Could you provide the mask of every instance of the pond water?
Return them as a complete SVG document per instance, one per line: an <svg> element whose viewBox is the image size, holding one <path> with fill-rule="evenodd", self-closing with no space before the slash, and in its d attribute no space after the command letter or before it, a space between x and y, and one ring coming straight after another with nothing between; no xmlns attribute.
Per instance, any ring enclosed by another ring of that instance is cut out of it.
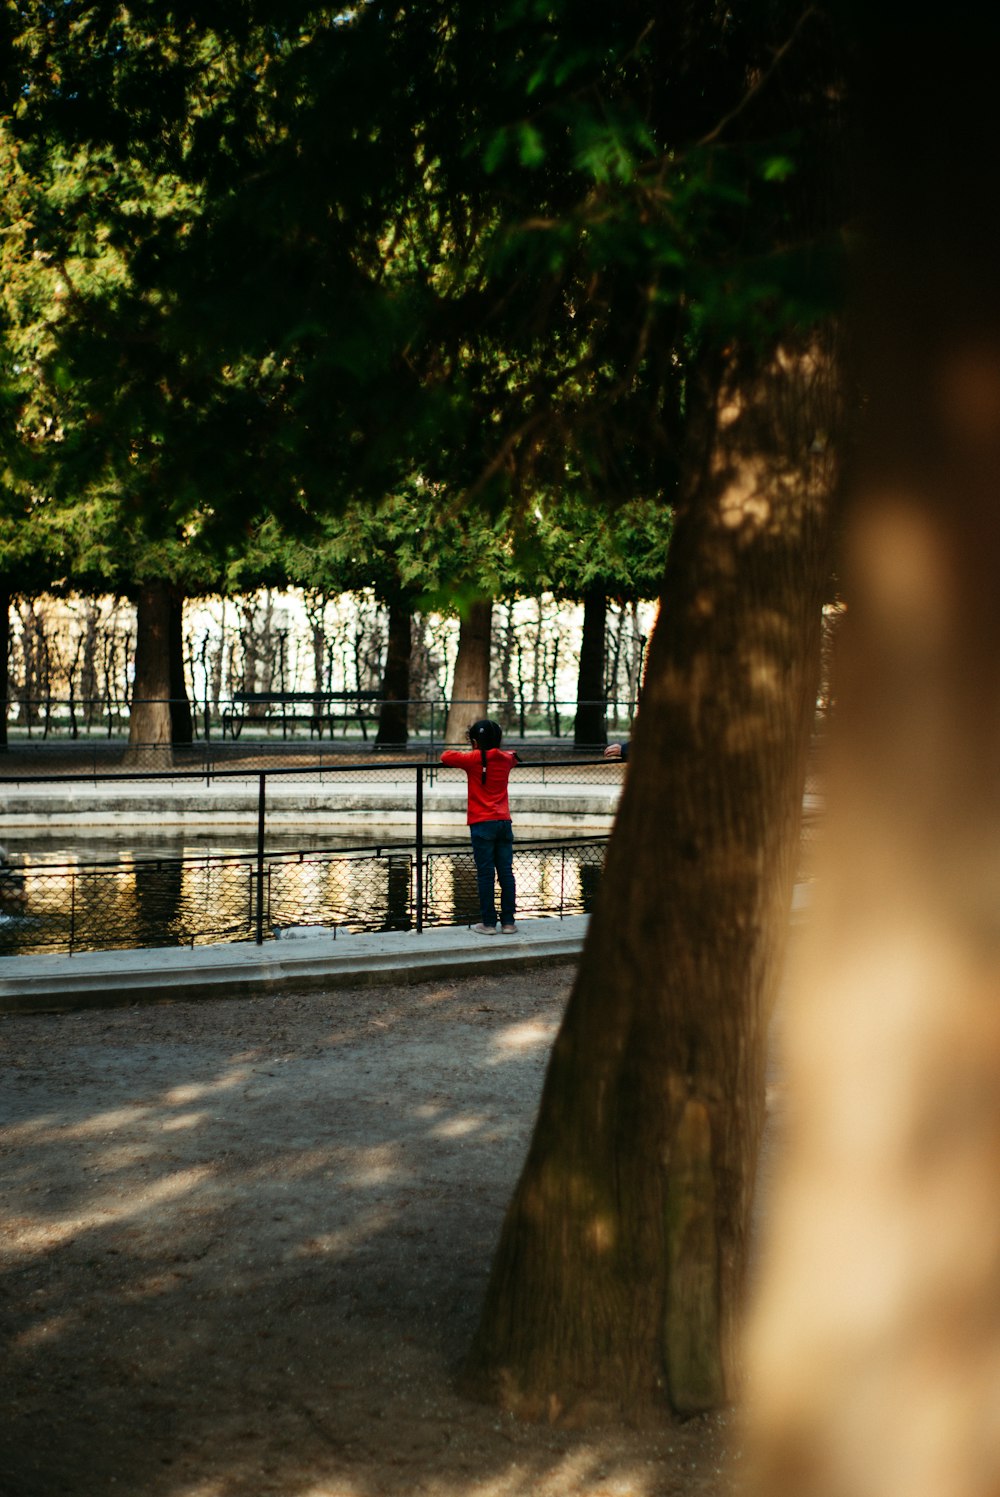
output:
<svg viewBox="0 0 1000 1497"><path fill-rule="evenodd" d="M170 827L158 830L127 828L102 829L98 827L13 828L3 836L3 844L10 856L26 864L85 863L256 853L256 831L252 826L221 829ZM346 850L379 846L413 846L413 834L404 828L367 829L363 832L337 833L297 827L267 830L265 846L271 852L328 849ZM462 845L468 841L464 828L461 835L434 836L434 843Z"/></svg>

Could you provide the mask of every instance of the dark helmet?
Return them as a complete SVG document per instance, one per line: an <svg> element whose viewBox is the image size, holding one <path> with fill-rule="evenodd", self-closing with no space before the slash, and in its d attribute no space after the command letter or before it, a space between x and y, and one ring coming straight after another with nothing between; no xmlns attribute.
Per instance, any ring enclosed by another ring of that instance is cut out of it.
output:
<svg viewBox="0 0 1000 1497"><path fill-rule="evenodd" d="M478 749L481 755L482 771L482 784L486 784L487 758L488 750L499 747L502 740L502 729L497 722L487 719L482 719L475 722L469 727L467 736L473 747Z"/></svg>

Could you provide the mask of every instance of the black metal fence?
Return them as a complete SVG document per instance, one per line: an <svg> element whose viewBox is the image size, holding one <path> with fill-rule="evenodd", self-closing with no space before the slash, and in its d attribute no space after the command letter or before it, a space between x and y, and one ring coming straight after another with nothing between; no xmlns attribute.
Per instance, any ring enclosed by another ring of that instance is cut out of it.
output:
<svg viewBox="0 0 1000 1497"><path fill-rule="evenodd" d="M373 692L247 692L207 702L155 699L157 703L173 710L190 725L191 748L224 747L242 739L261 744L372 743L383 706L393 709L394 720L405 722L411 739L425 741L431 749L442 747L449 708L456 704L441 696L390 701ZM100 756L128 740L133 702L103 698L17 697L0 703L11 746L25 747L51 743L85 745ZM598 709L613 734L628 733L637 708L637 700L611 697L599 701L551 700L536 704L524 699L490 699L486 714L497 719L507 734L520 737L571 738L578 708ZM479 716L482 704L469 702L470 716Z"/></svg>
<svg viewBox="0 0 1000 1497"><path fill-rule="evenodd" d="M96 864L34 865L18 871L18 899L4 901L0 915L0 953L57 952L262 940L302 927L332 928L349 932L410 930L422 927L472 923L480 918L472 853L456 846L428 846L418 861L414 848L399 847L266 854L260 863L254 855L135 859ZM567 841L516 841L515 872L518 888L518 918L555 917L590 912L600 879L606 844L604 837Z"/></svg>
<svg viewBox="0 0 1000 1497"><path fill-rule="evenodd" d="M422 769L425 783L432 786L441 774L453 773L440 766L440 749L373 753L369 750L356 753L309 744L263 745L242 742L238 745L200 744L174 750L148 745L111 758L89 745L49 745L43 754L20 755L16 750L0 758L0 787L82 782L107 784L159 780L212 783L263 775L316 783L334 783L334 777L364 776L367 781L399 782L404 775L412 785L412 771ZM505 737L504 746L532 754L516 770L519 783L611 783L622 770L614 761L595 758L593 749L567 759L567 746L525 744Z"/></svg>
<svg viewBox="0 0 1000 1497"><path fill-rule="evenodd" d="M322 926L354 931L422 929L429 925L472 923L479 919L475 872L470 848L428 842L424 832L424 791L443 774L462 780L462 772L418 761L409 763L271 768L248 778L245 771L225 770L218 777L242 786L244 806L256 797L256 850L236 854L118 859L114 861L52 864L33 860L0 869L0 953L85 950L252 940L260 943L294 926ZM341 850L331 847L280 853L267 848L268 786L318 779L331 785L330 809L336 811L338 792L356 792L391 776L401 794L393 801L413 809L413 841ZM590 911L600 878L607 838L586 836L515 840L518 917L562 916ZM516 769L517 783L574 785L586 778L616 788L624 767L609 760L584 761L525 762ZM162 783L164 790L204 776L150 773L96 776L112 803L114 791ZM29 777L33 789L79 783L78 775ZM1 776L0 789L23 784L21 776Z"/></svg>

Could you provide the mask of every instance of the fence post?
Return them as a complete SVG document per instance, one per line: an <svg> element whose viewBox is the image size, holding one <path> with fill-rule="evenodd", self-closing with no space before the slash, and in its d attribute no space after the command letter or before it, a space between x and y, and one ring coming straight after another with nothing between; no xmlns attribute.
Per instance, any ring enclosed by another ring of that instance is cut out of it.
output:
<svg viewBox="0 0 1000 1497"><path fill-rule="evenodd" d="M416 769L416 820L415 833L416 859L415 872L416 932L421 935L423 926L423 765L418 765Z"/></svg>
<svg viewBox="0 0 1000 1497"><path fill-rule="evenodd" d="M259 775L257 845L257 867L256 876L257 894L256 917L256 945L263 945L263 912L264 866L265 804L265 795L266 773L262 771Z"/></svg>

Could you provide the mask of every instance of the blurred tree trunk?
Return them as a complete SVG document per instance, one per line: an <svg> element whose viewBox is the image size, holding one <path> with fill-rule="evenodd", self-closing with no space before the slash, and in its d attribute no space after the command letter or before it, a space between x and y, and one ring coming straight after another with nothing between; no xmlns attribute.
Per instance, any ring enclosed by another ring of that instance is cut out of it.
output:
<svg viewBox="0 0 1000 1497"><path fill-rule="evenodd" d="M820 434L830 432L835 404L833 361L819 347L779 351L767 365L741 374L734 366L691 422L687 493L679 511L627 779L576 984L554 1049L527 1162L507 1214L469 1366L471 1385L525 1414L554 1416L595 1403L634 1411L650 1404L689 1413L722 1404L735 1387L734 1335L743 1302L752 1194L763 1109L763 1035L782 959L798 850L801 805L818 670L821 608L828 577L827 542L832 460Z"/></svg>
<svg viewBox="0 0 1000 1497"><path fill-rule="evenodd" d="M467 727L473 722L487 715L489 689L491 646L492 600L485 599L472 602L461 619L458 651L455 667L451 701L445 726L445 743L451 745L464 744Z"/></svg>
<svg viewBox="0 0 1000 1497"><path fill-rule="evenodd" d="M142 765L144 751L153 750L155 762L151 759L147 767L160 767L171 764L172 727L170 706L171 686L170 648L172 599L169 586L161 581L140 585L136 594L136 643L128 744L126 763Z"/></svg>
<svg viewBox="0 0 1000 1497"><path fill-rule="evenodd" d="M392 594L387 600L388 614L388 632L386 656L382 682L382 698L375 744L382 747L396 746L404 747L408 740L408 702L410 694L410 670L412 639L412 618L410 597L402 592Z"/></svg>
<svg viewBox="0 0 1000 1497"><path fill-rule="evenodd" d="M757 1492L878 1497L992 1497L1000 1488L1000 1189L1000 1007L997 1000L1000 780L998 774L1000 595L1000 204L990 188L1000 170L1000 124L995 77L1000 27L989 11L960 4L946 25L893 2L865 14L861 35L864 161L871 174L864 282L855 311L869 401L865 451L845 522L847 615L836 648L837 685L825 855L814 927L784 1023L788 1121L771 1209L761 1290L748 1349ZM934 77L935 104L928 113L924 82Z"/></svg>
<svg viewBox="0 0 1000 1497"><path fill-rule="evenodd" d="M583 600L584 612L577 687L577 708L574 731L574 747L579 748L604 747L607 743L605 687L606 624L607 600L603 585L595 582L587 591Z"/></svg>

